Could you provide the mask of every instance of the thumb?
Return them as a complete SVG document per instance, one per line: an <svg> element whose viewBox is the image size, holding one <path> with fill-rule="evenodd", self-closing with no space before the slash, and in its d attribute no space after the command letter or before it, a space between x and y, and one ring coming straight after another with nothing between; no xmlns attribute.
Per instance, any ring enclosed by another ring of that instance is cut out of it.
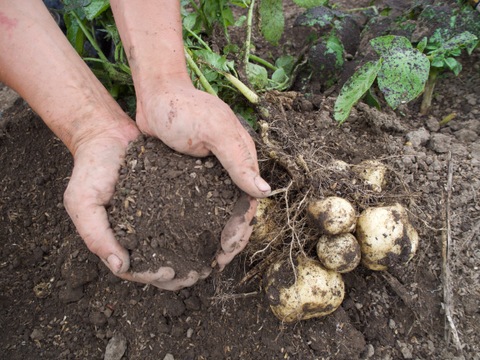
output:
<svg viewBox="0 0 480 360"><path fill-rule="evenodd" d="M210 148L211 152L215 155L229 174L231 178L237 186L251 196L257 198L262 198L268 196L271 190L269 184L260 176L254 142L250 136L237 120L234 130L227 133L221 134L215 138L216 140L215 145Z"/></svg>

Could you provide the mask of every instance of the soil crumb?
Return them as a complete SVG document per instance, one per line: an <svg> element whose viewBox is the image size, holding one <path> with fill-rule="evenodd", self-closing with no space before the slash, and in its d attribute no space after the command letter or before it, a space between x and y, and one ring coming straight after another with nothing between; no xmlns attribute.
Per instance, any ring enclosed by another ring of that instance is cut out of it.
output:
<svg viewBox="0 0 480 360"><path fill-rule="evenodd" d="M217 159L213 157L199 159L176 153L157 139L147 137L143 135L129 145L125 162L120 171L120 176L109 212L110 221L119 242L130 251L131 267L133 272L154 271L163 266L168 266L174 269L178 277L184 276L191 270L201 271L205 266L210 266L219 247L221 232L231 213L239 192Z"/></svg>

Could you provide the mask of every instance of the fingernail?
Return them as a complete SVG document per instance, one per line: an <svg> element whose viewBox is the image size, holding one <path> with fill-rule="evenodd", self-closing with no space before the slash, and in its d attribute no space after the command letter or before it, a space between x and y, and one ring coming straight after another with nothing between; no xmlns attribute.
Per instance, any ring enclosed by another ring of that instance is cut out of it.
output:
<svg viewBox="0 0 480 360"><path fill-rule="evenodd" d="M118 273L121 269L123 263L122 262L116 255L112 254L108 256L107 261L109 265L109 266L113 272Z"/></svg>
<svg viewBox="0 0 480 360"><path fill-rule="evenodd" d="M269 184L259 176L256 176L254 180L255 184L257 187L262 193L267 194L271 192L271 188Z"/></svg>

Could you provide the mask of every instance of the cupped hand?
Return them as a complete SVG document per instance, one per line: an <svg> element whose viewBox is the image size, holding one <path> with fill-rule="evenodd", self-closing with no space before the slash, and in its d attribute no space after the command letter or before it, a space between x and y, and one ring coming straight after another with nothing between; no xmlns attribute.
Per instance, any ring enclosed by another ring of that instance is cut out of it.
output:
<svg viewBox="0 0 480 360"><path fill-rule="evenodd" d="M193 285L200 279L207 277L212 269L208 268L201 272L192 271L184 278L175 278L175 271L169 267L163 267L154 272L135 273L129 272L129 252L118 243L110 226L107 213L105 207L109 202L113 195L120 167L125 156L128 142L134 140L140 132L132 125L126 132L118 129L103 131L100 135L96 135L81 143L74 152L74 168L64 196L64 204L78 231L89 249L98 256L114 274L122 279L151 284L159 288L167 290L176 290Z"/></svg>
<svg viewBox="0 0 480 360"><path fill-rule="evenodd" d="M257 202L255 198L266 197L270 192L270 186L260 177L254 141L240 123L230 107L218 98L207 93L194 88L189 80L179 80L172 77L171 81L163 82L155 88L137 95L137 124L142 132L160 138L166 145L179 152L190 155L202 157L213 153L219 160L237 186L247 194L240 198L236 205L231 218L227 223L221 237L221 250L217 255L217 263L221 271L247 244L253 228L252 221L256 212Z"/></svg>

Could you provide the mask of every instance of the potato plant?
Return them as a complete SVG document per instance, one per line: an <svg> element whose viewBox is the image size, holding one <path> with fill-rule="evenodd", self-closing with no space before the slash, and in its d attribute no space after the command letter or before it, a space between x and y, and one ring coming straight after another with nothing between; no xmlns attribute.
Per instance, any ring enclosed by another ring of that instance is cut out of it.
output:
<svg viewBox="0 0 480 360"><path fill-rule="evenodd" d="M343 161L335 160L326 165L321 177L325 181L334 173L333 180L323 191L342 180L349 184L353 197L348 199L338 196L317 197L312 195L292 204L293 208L283 206L279 198L261 199L251 244L256 250L253 255L267 255L261 264L265 291L272 311L282 322L293 322L316 317L326 316L339 307L343 298L342 274L355 270L359 264L371 270L385 271L396 265L402 266L412 258L419 246L419 236L409 221L405 208L399 204L388 206L376 206L371 203L375 198L381 201L388 186L385 179L387 167L378 160L366 160L356 165L349 164ZM296 228L296 222L291 220L299 216L299 211L303 211L304 221ZM364 209L358 217L356 208ZM263 242L265 248L257 250Z"/></svg>

